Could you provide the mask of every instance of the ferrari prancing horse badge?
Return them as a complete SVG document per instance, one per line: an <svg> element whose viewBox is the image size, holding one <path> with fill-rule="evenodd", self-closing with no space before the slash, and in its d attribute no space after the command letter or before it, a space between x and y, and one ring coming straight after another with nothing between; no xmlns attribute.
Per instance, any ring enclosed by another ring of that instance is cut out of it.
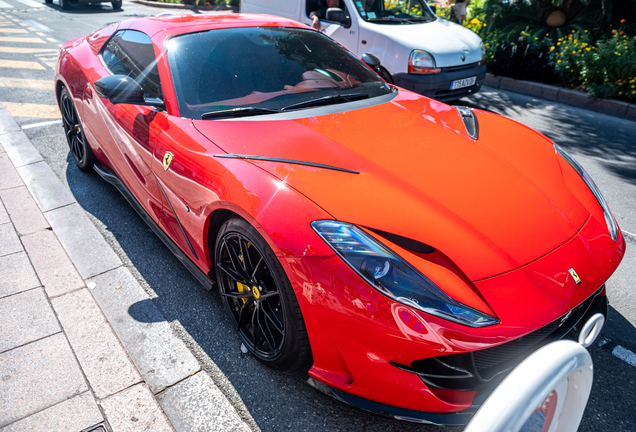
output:
<svg viewBox="0 0 636 432"><path fill-rule="evenodd" d="M581 280L576 271L572 268L568 270L577 285L581 283Z"/></svg>
<svg viewBox="0 0 636 432"><path fill-rule="evenodd" d="M163 158L163 163L164 171L167 171L169 168L173 159L173 155L171 152L167 151L166 151Z"/></svg>

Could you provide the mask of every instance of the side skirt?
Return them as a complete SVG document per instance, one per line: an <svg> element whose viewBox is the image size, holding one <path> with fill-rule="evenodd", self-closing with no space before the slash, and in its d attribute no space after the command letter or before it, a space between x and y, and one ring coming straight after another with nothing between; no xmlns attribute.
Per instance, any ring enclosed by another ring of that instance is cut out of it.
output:
<svg viewBox="0 0 636 432"><path fill-rule="evenodd" d="M212 290L215 286L215 281L208 275L203 272L169 237L152 218L139 203L128 189L114 172L100 162L94 165L94 170L106 181L116 187L129 203L157 236L161 239L164 244L203 286L208 291Z"/></svg>

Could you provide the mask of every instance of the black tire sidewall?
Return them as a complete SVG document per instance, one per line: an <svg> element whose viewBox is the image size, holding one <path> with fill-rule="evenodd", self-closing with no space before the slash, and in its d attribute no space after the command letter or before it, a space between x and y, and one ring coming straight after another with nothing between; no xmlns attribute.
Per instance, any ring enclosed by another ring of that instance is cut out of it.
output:
<svg viewBox="0 0 636 432"><path fill-rule="evenodd" d="M73 99L66 87L63 87L60 94L60 106L65 97L68 97L75 112L74 113L81 128L82 141L83 143L84 157L80 162L76 157L71 150L71 155L77 167L81 170L87 172L91 172L96 161L96 158L88 142L84 133L84 127L81 123L79 116L75 107ZM70 150L70 145L67 138L67 144ZM66 2L69 0L60 0L60 2Z"/></svg>
<svg viewBox="0 0 636 432"><path fill-rule="evenodd" d="M264 258L272 274L277 280L279 286L281 302L285 319L285 335L282 349L278 356L272 359L265 359L253 352L252 353L260 361L272 369L281 370L304 367L307 362L307 355L300 340L308 338L298 303L288 278L275 254L258 231L242 218L233 218L225 222L218 233L215 249L215 271L216 269L216 259L219 255L222 241L225 236L232 233L238 233L249 239L257 248ZM235 325L235 321L229 310L226 301L222 300L227 312ZM219 285L219 293L223 292L220 278L216 277ZM240 334L242 340L244 335Z"/></svg>

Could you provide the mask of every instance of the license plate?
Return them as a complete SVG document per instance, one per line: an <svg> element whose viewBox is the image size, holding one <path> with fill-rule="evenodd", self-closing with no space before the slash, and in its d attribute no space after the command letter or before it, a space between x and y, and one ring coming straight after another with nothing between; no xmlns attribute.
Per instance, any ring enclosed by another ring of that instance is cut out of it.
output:
<svg viewBox="0 0 636 432"><path fill-rule="evenodd" d="M476 80L476 76L468 78L457 80L451 82L450 90L453 90L471 86L475 84Z"/></svg>

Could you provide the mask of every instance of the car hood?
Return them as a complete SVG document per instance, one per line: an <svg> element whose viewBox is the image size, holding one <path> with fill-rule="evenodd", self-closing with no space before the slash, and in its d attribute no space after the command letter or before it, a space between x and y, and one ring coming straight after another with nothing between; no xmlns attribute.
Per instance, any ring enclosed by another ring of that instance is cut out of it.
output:
<svg viewBox="0 0 636 432"><path fill-rule="evenodd" d="M434 21L426 23L395 25L375 24L371 23L367 25L373 25L376 30L381 27L382 33L403 46L413 49L425 50L434 56L437 67L444 67L473 63L481 60L480 37L472 31L458 24L438 18Z"/></svg>
<svg viewBox="0 0 636 432"><path fill-rule="evenodd" d="M269 120L265 117L226 121L194 120L195 127L215 144L230 154L263 156L324 164L352 170L358 174L283 162L252 161L297 190L339 220L413 239L436 248L456 263L472 281L504 273L522 266L550 252L574 236L590 214L566 187L552 143L542 135L513 121L491 113L476 111L479 124L479 140L474 140L467 135L460 116L454 107L401 90L394 101L352 111L283 120ZM303 116L320 110L297 112Z"/></svg>

